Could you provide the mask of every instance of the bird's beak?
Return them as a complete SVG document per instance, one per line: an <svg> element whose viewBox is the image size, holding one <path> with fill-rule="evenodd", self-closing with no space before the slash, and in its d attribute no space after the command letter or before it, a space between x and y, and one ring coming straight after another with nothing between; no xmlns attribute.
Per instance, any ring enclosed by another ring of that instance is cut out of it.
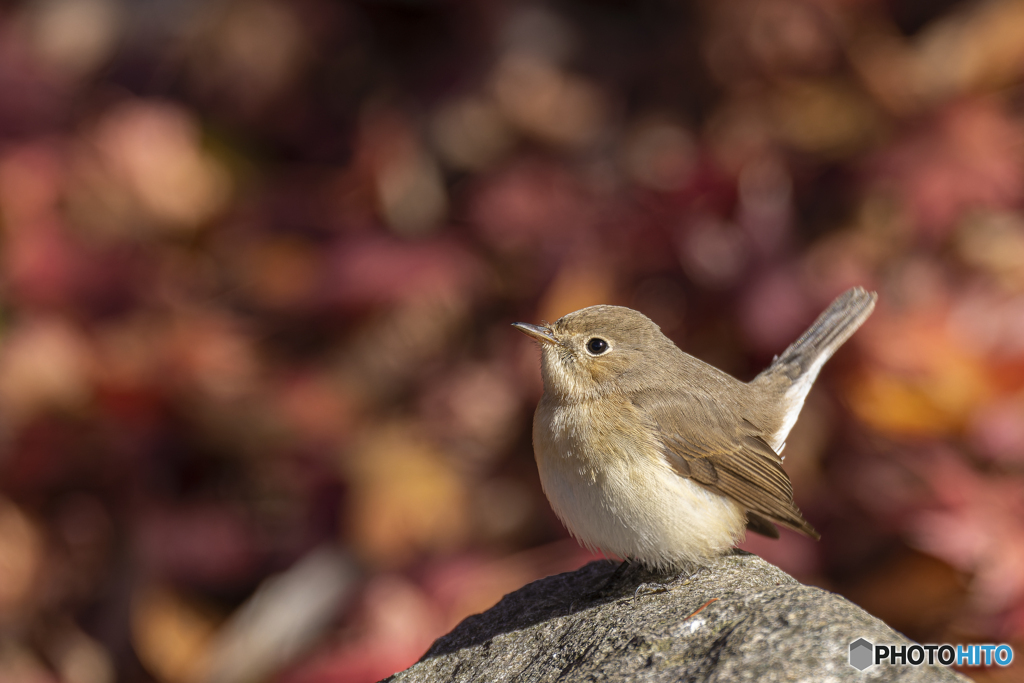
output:
<svg viewBox="0 0 1024 683"><path fill-rule="evenodd" d="M513 327L542 343L549 344L557 344L558 340L553 335L549 328L518 322L512 324Z"/></svg>

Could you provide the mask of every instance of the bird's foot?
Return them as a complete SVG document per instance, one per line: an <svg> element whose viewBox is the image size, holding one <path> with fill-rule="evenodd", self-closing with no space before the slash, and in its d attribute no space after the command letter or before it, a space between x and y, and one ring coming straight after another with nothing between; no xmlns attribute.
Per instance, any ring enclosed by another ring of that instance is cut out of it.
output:
<svg viewBox="0 0 1024 683"><path fill-rule="evenodd" d="M690 567L684 567L682 571L664 581L646 582L640 584L634 593L634 600L642 595L650 595L667 592L671 590L674 584L687 585L695 577L703 571L708 571L707 566L698 565Z"/></svg>
<svg viewBox="0 0 1024 683"><path fill-rule="evenodd" d="M636 589L633 596L633 601L643 596L668 592L671 588L670 584L664 583L650 582L652 583L641 583Z"/></svg>
<svg viewBox="0 0 1024 683"><path fill-rule="evenodd" d="M682 578L682 583L685 584L693 580L700 572L710 571L706 565L698 565L694 568L686 568L677 575L677 580Z"/></svg>

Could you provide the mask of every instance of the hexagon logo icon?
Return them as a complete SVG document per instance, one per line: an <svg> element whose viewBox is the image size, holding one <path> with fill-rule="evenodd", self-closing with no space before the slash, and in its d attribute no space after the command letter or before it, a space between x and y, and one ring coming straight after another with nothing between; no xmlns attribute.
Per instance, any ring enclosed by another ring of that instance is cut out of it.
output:
<svg viewBox="0 0 1024 683"><path fill-rule="evenodd" d="M873 665L873 644L862 637L850 643L849 660L849 664L859 670L863 671Z"/></svg>

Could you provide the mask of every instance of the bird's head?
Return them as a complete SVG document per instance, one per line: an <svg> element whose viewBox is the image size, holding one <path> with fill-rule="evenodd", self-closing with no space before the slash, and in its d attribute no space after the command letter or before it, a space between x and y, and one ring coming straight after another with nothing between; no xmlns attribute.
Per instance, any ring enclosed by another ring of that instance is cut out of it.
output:
<svg viewBox="0 0 1024 683"><path fill-rule="evenodd" d="M541 326L524 323L513 323L514 327L538 341L542 349L542 373L545 390L568 400L588 400L614 392L641 389L644 380L661 373L657 370L667 354L679 353L678 348L662 334L660 328L646 316L629 308L606 305L596 305L573 312L548 325Z"/></svg>

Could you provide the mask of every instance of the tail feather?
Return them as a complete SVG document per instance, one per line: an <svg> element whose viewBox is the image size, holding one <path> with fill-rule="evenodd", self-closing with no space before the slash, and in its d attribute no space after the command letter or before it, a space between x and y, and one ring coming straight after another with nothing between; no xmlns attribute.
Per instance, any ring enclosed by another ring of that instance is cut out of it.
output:
<svg viewBox="0 0 1024 683"><path fill-rule="evenodd" d="M863 324L873 311L877 297L877 293L865 291L862 287L855 287L840 295L796 341L792 344L765 370L754 380L754 384L766 384L772 387L784 388L779 427L772 437L772 446L779 453L801 409L807 395L822 366L849 337Z"/></svg>

